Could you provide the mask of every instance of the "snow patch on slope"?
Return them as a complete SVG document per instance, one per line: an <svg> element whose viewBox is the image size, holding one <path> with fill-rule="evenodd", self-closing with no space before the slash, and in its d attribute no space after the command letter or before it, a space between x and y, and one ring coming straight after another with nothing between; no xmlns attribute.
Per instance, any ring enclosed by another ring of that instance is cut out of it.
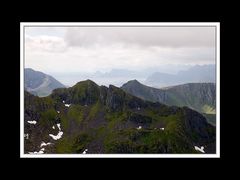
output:
<svg viewBox="0 0 240 180"><path fill-rule="evenodd" d="M49 136L50 136L55 140L61 139L61 138L63 134L63 132L61 130L60 123L58 123L57 126L59 130L59 131L57 135L49 134Z"/></svg>
<svg viewBox="0 0 240 180"><path fill-rule="evenodd" d="M47 142L49 143L42 142L40 146L41 147L46 146L51 144L53 143Z"/></svg>
<svg viewBox="0 0 240 180"><path fill-rule="evenodd" d="M30 124L34 124L38 123L34 120L32 121L26 121Z"/></svg>
<svg viewBox="0 0 240 180"><path fill-rule="evenodd" d="M81 154L86 154L88 150L89 149L85 149L83 153Z"/></svg>
<svg viewBox="0 0 240 180"><path fill-rule="evenodd" d="M203 153L205 153L204 148L204 146L201 146L201 148L197 147L199 146L194 146L195 150L199 151Z"/></svg>

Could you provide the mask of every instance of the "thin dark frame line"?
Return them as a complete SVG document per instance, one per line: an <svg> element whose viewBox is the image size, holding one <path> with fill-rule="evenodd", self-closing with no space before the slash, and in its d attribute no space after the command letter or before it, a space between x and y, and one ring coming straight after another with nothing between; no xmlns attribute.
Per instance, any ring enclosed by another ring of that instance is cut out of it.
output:
<svg viewBox="0 0 240 180"><path fill-rule="evenodd" d="M140 26L141 25L136 26L132 25L133 26L129 25L115 25L117 26L111 25L98 25L100 26L96 25L52 25L54 26L50 25L42 25L44 26L40 25L24 25L24 27L218 27L215 25L208 26L206 25L202 26L198 25L200 26L195 26L191 25L191 26L186 25L176 26L178 25L170 26L160 25L152 26L154 25L148 26L150 25L142 26L144 25Z"/></svg>
<svg viewBox="0 0 240 180"><path fill-rule="evenodd" d="M219 151L220 149L220 145L221 144L217 145L217 139L218 131L217 133L218 128L217 115L219 112L217 110L217 105L218 101L217 96L217 90L218 84L217 79L218 81L217 72L218 72L217 69L217 44L218 38L217 38L218 36L217 25L214 30L215 30L215 42L214 40L215 44L214 43L215 51L215 94L216 102L215 106L216 112L215 122L216 120L215 129L216 135L215 139L216 143L215 141L216 154L217 152L217 146L219 146ZM219 120L220 122L220 119ZM220 135L220 132L219 133Z"/></svg>
<svg viewBox="0 0 240 180"><path fill-rule="evenodd" d="M24 94L25 88L24 89L25 77L25 26L23 26L23 53L22 51L23 55L23 71L22 69L23 73L22 72L23 76L23 83L22 87L23 85L22 89L23 93L22 91L23 97L23 103L22 101L23 105L23 113L22 111L23 115L23 122L21 122L23 125L23 133L22 131L23 135L23 142L22 147L23 145L23 152L21 153L25 154L25 149L24 145L25 137L24 138L25 133L24 118L25 110L24 103L25 105L24 101L25 93Z"/></svg>
<svg viewBox="0 0 240 180"><path fill-rule="evenodd" d="M88 21L72 21L64 22L58 21L60 22L43 21L35 22L31 21L27 22L28 21L22 21L21 23L31 24L34 23L38 24L39 23L57 24L85 24L83 23L88 24L86 23L91 24L91 23L94 24L127 24L157 24L155 25L162 24L174 24L173 26L179 26L175 24L202 24L202 26L206 26L206 24L209 24L208 26L215 26L210 24L214 24L220 23L220 21L212 21L208 22L204 21L195 22L191 21L187 22L181 21L183 22L171 22L165 21L167 22L152 21L148 22L144 21L140 22L132 21L134 22L127 22L123 21L115 22L111 21L107 22L101 21L102 22ZM197 25L195 26L199 26L201 25Z"/></svg>

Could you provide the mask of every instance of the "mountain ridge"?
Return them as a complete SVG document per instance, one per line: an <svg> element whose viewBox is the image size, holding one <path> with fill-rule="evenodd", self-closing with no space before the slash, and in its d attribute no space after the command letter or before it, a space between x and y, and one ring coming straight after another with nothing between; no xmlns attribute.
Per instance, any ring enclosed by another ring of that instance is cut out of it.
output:
<svg viewBox="0 0 240 180"><path fill-rule="evenodd" d="M215 65L196 65L198 66L194 66L186 70L182 70L180 71L176 74L169 74L160 72L156 72L146 78L144 84L151 86L153 86L159 88L167 86L175 86L179 84L194 83L212 82L211 83L215 82L215 73L216 75L215 69Z"/></svg>
<svg viewBox="0 0 240 180"><path fill-rule="evenodd" d="M126 83L121 87L124 91L140 98L154 102L158 102L163 103L167 105L172 105L181 107L183 106L187 106L201 113L208 114L215 114L216 100L216 85L213 83L190 83L162 88L156 88L144 85L137 81L133 80Z"/></svg>
<svg viewBox="0 0 240 180"><path fill-rule="evenodd" d="M25 68L24 71L24 86L25 90L35 95L42 97L47 96L50 94L51 94L52 90L58 88L67 87L61 83L51 76L39 71L36 71L31 68Z"/></svg>
<svg viewBox="0 0 240 180"><path fill-rule="evenodd" d="M204 146L206 153L215 153L215 128L208 124L204 116L186 107L181 108L174 106L170 107L158 102L145 101L137 97L133 96L119 88L112 85L108 87L104 86L99 86L92 81L88 80L79 82L72 87L55 89L52 94L46 97L38 97L25 92L25 132L30 137L25 140L25 153L36 151L40 150L39 146L42 141L52 143L44 149L44 153L83 153L87 149L87 153L111 153L115 154L128 153L198 153L193 146ZM51 128L56 126L58 123L63 134L59 140L53 140L49 134L56 134L58 130ZM36 121L35 125L28 123Z"/></svg>

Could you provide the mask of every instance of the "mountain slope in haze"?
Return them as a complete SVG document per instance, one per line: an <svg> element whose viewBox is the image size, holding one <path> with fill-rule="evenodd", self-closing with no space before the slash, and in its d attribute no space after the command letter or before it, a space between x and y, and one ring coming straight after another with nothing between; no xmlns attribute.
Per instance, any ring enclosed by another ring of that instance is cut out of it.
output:
<svg viewBox="0 0 240 180"><path fill-rule="evenodd" d="M109 87L99 86L92 81L87 80L78 83L72 87L55 89L50 96L41 98L25 92L24 125L25 141L25 153L33 152L40 153L94 153L98 154L109 153L187 153L202 153L193 148L203 146L205 153L215 153L215 129L212 125L208 124L204 116L188 108L170 107L163 104L146 101L131 95L125 92L121 89L111 85Z"/></svg>
<svg viewBox="0 0 240 180"><path fill-rule="evenodd" d="M205 65L199 66L201 65L196 65L187 70L181 71L180 71L176 74L170 74L158 72L156 72L151 75L146 79L145 84L150 86L157 87L171 86L180 84L193 83L197 82L200 83L205 82L209 82L214 83L215 81L215 65Z"/></svg>
<svg viewBox="0 0 240 180"><path fill-rule="evenodd" d="M216 90L215 83L191 83L163 88L159 89L143 85L136 80L133 80L128 82L121 87L124 91L140 98L154 102L158 102L163 103L167 105L173 105L182 107L183 106L187 106L201 113L208 114L215 115L216 99ZM211 123L213 123L212 119L214 118L210 115L208 115L206 119L211 119Z"/></svg>
<svg viewBox="0 0 240 180"><path fill-rule="evenodd" d="M52 91L53 90L57 88L61 88L65 87L64 85L51 76L38 71L36 71L30 68L25 68L24 71L24 86L25 90L33 94L41 97L48 96Z"/></svg>

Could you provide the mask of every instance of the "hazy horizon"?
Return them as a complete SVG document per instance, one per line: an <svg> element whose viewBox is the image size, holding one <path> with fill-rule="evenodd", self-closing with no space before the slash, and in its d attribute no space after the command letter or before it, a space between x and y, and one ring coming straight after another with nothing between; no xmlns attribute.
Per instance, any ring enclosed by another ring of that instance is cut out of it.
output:
<svg viewBox="0 0 240 180"><path fill-rule="evenodd" d="M65 85L70 87L76 84L77 82L82 81L89 79L93 81L99 85L106 85L104 86L114 85L118 87L122 86L125 83L131 80L135 79L142 83L147 85L145 81L146 81L147 78L155 73L162 73L172 75L177 75L177 73L185 71L190 69L194 67L198 67L198 65L194 65L196 66L182 66L178 68L175 67L177 66L164 66L160 68L153 68L147 69L140 71L133 71L126 69L113 69L107 72L95 71L97 72L92 73L70 72L65 72L67 73L62 72L58 73L54 72L44 72L37 69L34 69L30 67L24 67L26 68L30 68L36 71L39 71L52 76ZM215 64L210 64L206 65L200 65L199 67L215 66L213 65Z"/></svg>
<svg viewBox="0 0 240 180"><path fill-rule="evenodd" d="M151 74L155 72L159 72L171 74L175 74L181 70L185 70L196 65L204 65L215 64L215 27L25 27L25 68L31 68L35 70L40 71L53 76L67 86L71 86L78 81L91 78L101 85L107 85L110 83L117 86L121 85L126 79L125 77L108 77L115 71L120 70L132 72L138 72L129 76L130 80L134 78L143 81ZM105 73L106 77L98 78Z"/></svg>

